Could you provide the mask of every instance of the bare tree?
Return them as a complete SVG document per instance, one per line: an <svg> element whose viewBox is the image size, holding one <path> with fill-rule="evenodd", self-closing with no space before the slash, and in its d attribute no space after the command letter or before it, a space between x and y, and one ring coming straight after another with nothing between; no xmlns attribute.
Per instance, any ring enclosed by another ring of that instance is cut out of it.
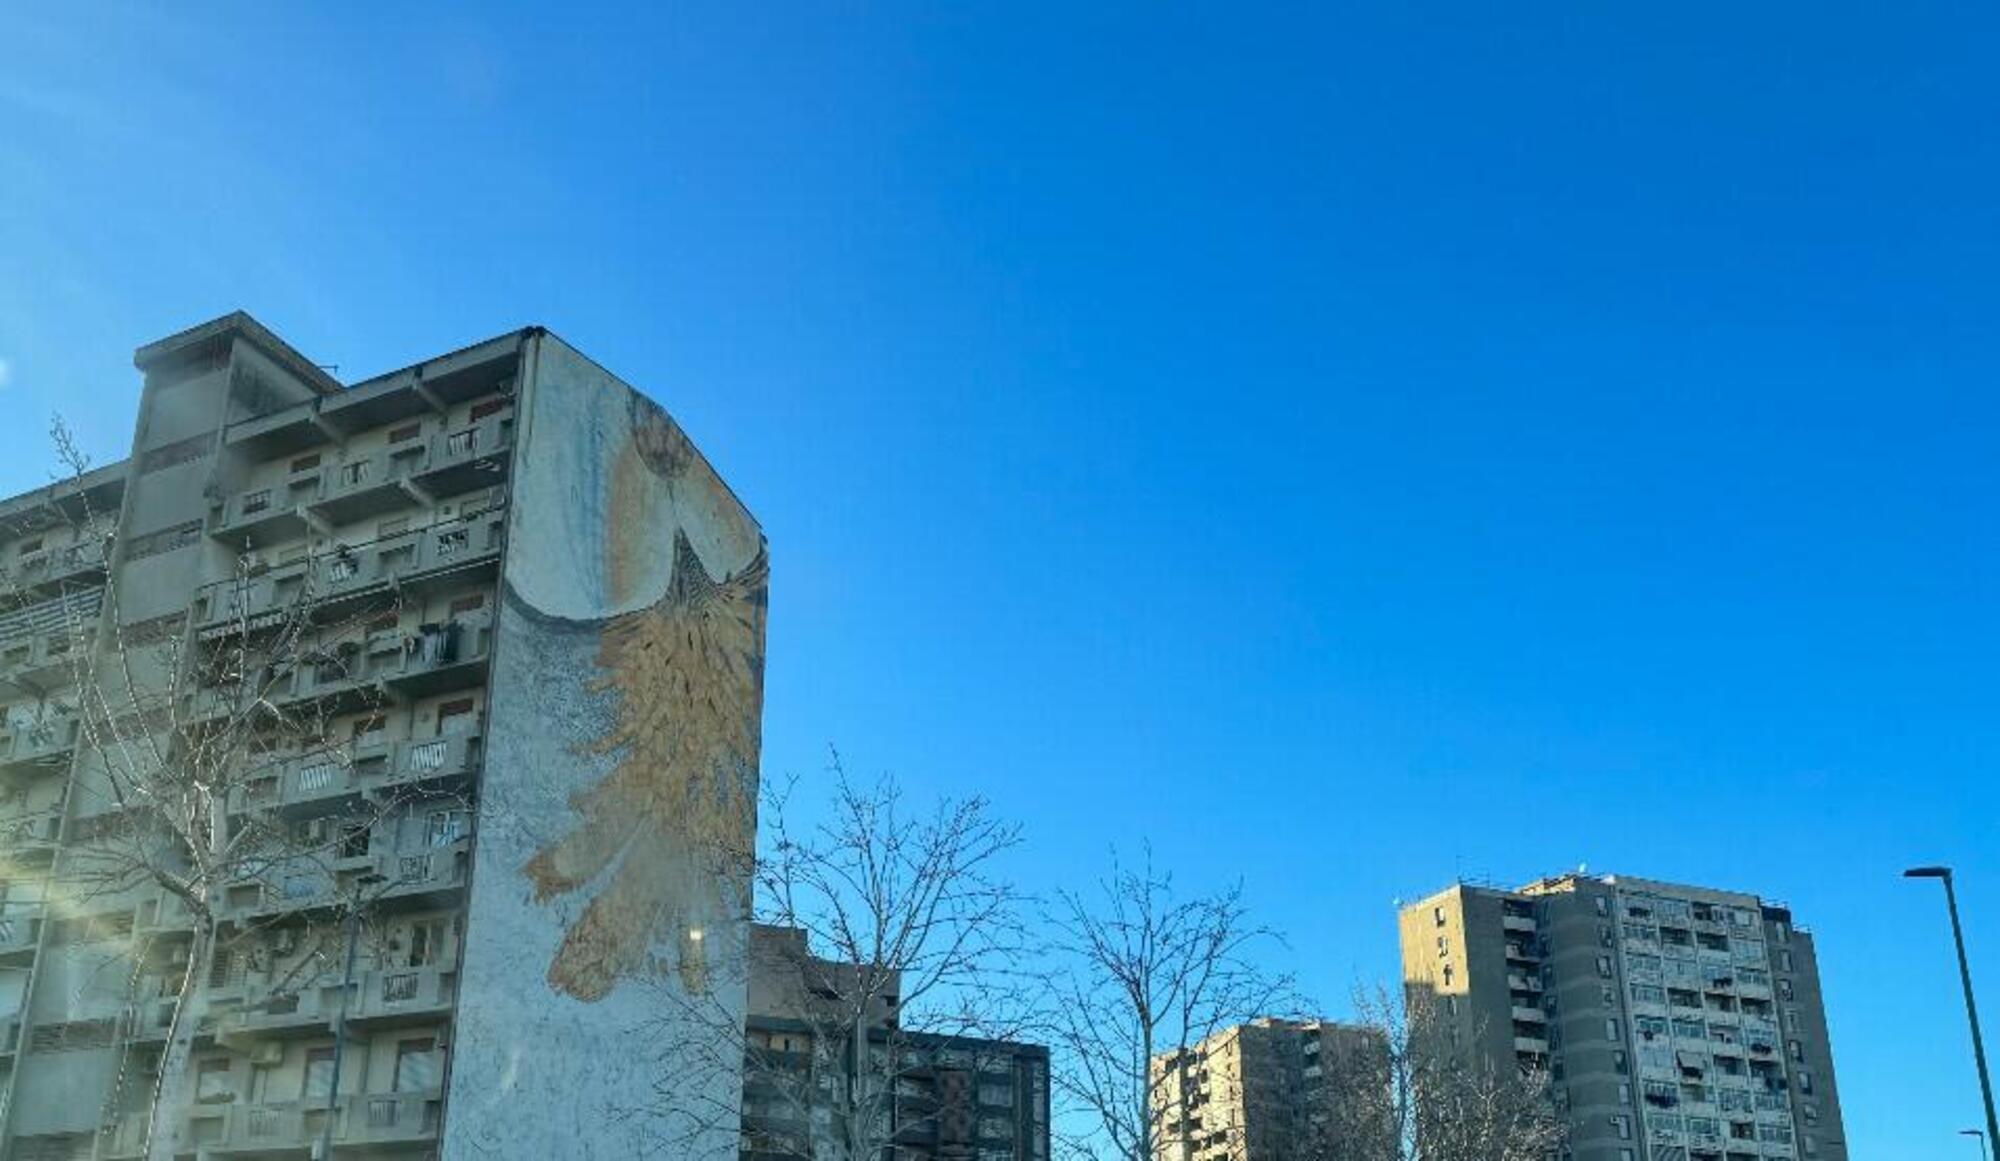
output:
<svg viewBox="0 0 2000 1161"><path fill-rule="evenodd" d="M1068 1116L1061 1142L1071 1155L1101 1161L1149 1161L1191 1148L1193 1088L1171 1083L1170 1071L1193 1059L1197 1045L1225 1028L1294 1007L1292 979L1262 966L1259 951L1282 943L1274 932L1252 920L1240 883L1213 894L1182 897L1169 874L1153 868L1150 850L1138 868L1118 864L1092 891L1062 891L1052 921L1065 962L1050 988L1050 1032L1057 1061L1054 1086Z"/></svg>
<svg viewBox="0 0 2000 1161"><path fill-rule="evenodd" d="M10 604L49 623L40 638L66 679L45 705L73 736L72 800L46 890L65 909L72 939L113 943L100 967L124 966L131 988L118 1090L129 1093L128 1077L146 1085L143 1145L148 1161L167 1161L183 1150L196 1036L214 1023L209 1001L218 961L239 953L264 954L263 929L282 924L294 930L267 968L269 997L329 977L335 930L356 931L355 911L389 884L360 861L374 824L408 799L405 789L390 786L341 800L335 811L301 822L282 809L280 789L287 774L333 783L354 773L353 749L332 727L338 716L370 713L385 697L365 673L360 641L399 602L394 593L335 599L323 586L341 562L306 556L295 592L274 588L247 553L232 579L209 588L193 606L126 623L115 567L89 602L65 593L47 601L17 583ZM103 561L113 561L113 519L88 509L73 514L76 530ZM73 480L82 480L89 466L58 422L56 444Z"/></svg>
<svg viewBox="0 0 2000 1161"><path fill-rule="evenodd" d="M823 800L801 803L796 782L778 783L765 797L755 877L757 925L743 962L752 1018L718 1000L711 981L677 977L680 987L664 988L667 1015L648 1035L676 1056L655 1108L645 1112L658 1126L661 1151L677 1154L694 1133L746 1129L745 1148L756 1155L830 1161L877 1161L901 1135L925 1128L898 1099L899 1082L939 1066L941 1054L964 1055L972 1068L984 1042L1018 1034L1025 1018L1023 898L1004 874L1004 858L1020 844L1019 827L996 817L984 798L946 798L914 807L893 777L862 781L849 776L835 753ZM701 1079L738 1075L742 1092L704 1090Z"/></svg>
<svg viewBox="0 0 2000 1161"><path fill-rule="evenodd" d="M1564 1141L1563 1127L1551 1102L1545 1074L1479 1059L1451 1038L1451 1023L1428 995L1399 1004L1384 990L1358 993L1355 1005L1362 1023L1380 1032L1379 1051L1355 1052L1325 1061L1327 1102L1314 1126L1309 1154L1313 1161L1541 1161L1557 1153Z"/></svg>

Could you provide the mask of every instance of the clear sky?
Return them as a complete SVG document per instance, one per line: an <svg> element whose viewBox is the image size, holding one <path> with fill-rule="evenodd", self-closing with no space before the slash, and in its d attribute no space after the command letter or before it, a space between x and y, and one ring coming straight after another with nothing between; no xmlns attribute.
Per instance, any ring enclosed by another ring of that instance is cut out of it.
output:
<svg viewBox="0 0 2000 1161"><path fill-rule="evenodd" d="M652 5L588 16L556 3L424 13L381 7L17 5L0 15L0 492L47 478L46 417L62 410L106 460L128 446L136 345L240 306L352 381L530 322L548 325L666 403L761 517L774 548L767 767L812 772L828 744L923 787L985 791L1030 828L1029 883L1046 889L1146 836L1195 884L1239 876L1335 1014L1352 982L1395 972L1392 904L1471 875L1518 881L1578 865L1748 889L1791 902L1820 938L1851 1145L1863 1161L1970 1157L1979 1110L1940 897L1896 875L1913 860L1956 863L1993 1016L2000 1021L1995 453L2000 174L1992 7L1972 4L1462 4L1303 6L836 6Z"/></svg>

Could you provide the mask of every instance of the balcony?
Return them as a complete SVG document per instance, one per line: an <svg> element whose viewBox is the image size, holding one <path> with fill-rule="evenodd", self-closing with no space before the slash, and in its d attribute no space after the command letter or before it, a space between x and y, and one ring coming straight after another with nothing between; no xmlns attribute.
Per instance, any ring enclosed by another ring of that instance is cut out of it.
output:
<svg viewBox="0 0 2000 1161"><path fill-rule="evenodd" d="M461 782L479 769L482 736L475 732L457 736L397 742L360 740L343 755L329 750L273 762L270 776L251 779L235 788L231 801L232 811L275 810L281 813L320 813L326 802L438 781Z"/></svg>
<svg viewBox="0 0 2000 1161"><path fill-rule="evenodd" d="M335 715L377 708L392 701L416 699L483 685L491 641L491 617L489 612L476 612L408 634L385 631L320 652L267 681L230 687L208 687L190 693L185 713L191 721L254 712L260 700L282 707L313 701L324 714Z"/></svg>
<svg viewBox="0 0 2000 1161"><path fill-rule="evenodd" d="M61 828L63 813L60 808L0 817L0 855L17 866L44 862L53 855Z"/></svg>
<svg viewBox="0 0 2000 1161"><path fill-rule="evenodd" d="M342 548L314 559L289 562L252 577L214 583L203 588L197 606L203 637L215 637L245 623L253 629L287 611L307 606L322 620L366 597L392 592L420 598L441 587L495 577L504 536L505 508L496 508L470 516Z"/></svg>
<svg viewBox="0 0 2000 1161"><path fill-rule="evenodd" d="M469 856L469 838L456 838L430 847L355 855L327 860L299 859L290 867L273 867L268 875L240 879L225 888L218 912L223 918L242 925L287 912L341 908L359 896L388 911L443 904L463 890Z"/></svg>
<svg viewBox="0 0 2000 1161"><path fill-rule="evenodd" d="M1540 991L1544 990L1544 984L1538 974L1515 971L1508 974L1507 980L1510 990L1521 991Z"/></svg>
<svg viewBox="0 0 2000 1161"><path fill-rule="evenodd" d="M327 531L324 523L312 512L310 505L319 499L322 486L321 474L316 471L294 476L286 482L240 492L211 507L207 528L208 535L234 547L264 548L276 543L301 538L311 531Z"/></svg>
<svg viewBox="0 0 2000 1161"><path fill-rule="evenodd" d="M439 1015L449 1011L456 996L456 970L451 968L435 966L366 972L358 981L356 993L350 1004L348 1019L351 1026L358 1029L434 1022Z"/></svg>
<svg viewBox="0 0 2000 1161"><path fill-rule="evenodd" d="M66 627L25 639L18 638L0 647L0 683L43 690L74 684L79 658L74 651L80 644Z"/></svg>
<svg viewBox="0 0 2000 1161"><path fill-rule="evenodd" d="M311 507L315 515L334 525L347 524L428 502L429 497L412 482L410 475L423 466L421 455L401 452L393 446L369 456L347 460L330 468L318 499Z"/></svg>
<svg viewBox="0 0 2000 1161"><path fill-rule="evenodd" d="M32 775L63 769L67 767L80 737L80 723L74 719L57 718L48 722L22 728L10 733L0 733L0 773L11 776Z"/></svg>
<svg viewBox="0 0 2000 1161"><path fill-rule="evenodd" d="M99 534L86 531L84 538L70 544L49 548L19 557L6 574L11 600L18 603L55 594L68 584L98 583L105 571L105 543Z"/></svg>
<svg viewBox="0 0 2000 1161"><path fill-rule="evenodd" d="M1511 1006L1511 1016L1514 1021L1535 1024L1546 1024L1548 1019L1547 1013L1539 1007L1530 1007L1516 1004Z"/></svg>
<svg viewBox="0 0 2000 1161"><path fill-rule="evenodd" d="M1522 934L1532 935L1538 931L1537 921L1531 916L1512 914L1502 914L1502 926L1504 930Z"/></svg>
<svg viewBox="0 0 2000 1161"><path fill-rule="evenodd" d="M228 1047L237 1047L245 1040L274 1037L283 1038L323 1035L329 1032L337 1018L340 992L338 981L326 987L323 980L320 986L302 986L299 990L270 995L264 988L254 989L237 1005L215 1007L215 1035L218 1042Z"/></svg>
<svg viewBox="0 0 2000 1161"><path fill-rule="evenodd" d="M511 457L512 418L510 414L493 416L454 431L442 432L433 436L425 462L414 474L414 480L433 496L441 498L501 483L507 478Z"/></svg>
<svg viewBox="0 0 2000 1161"><path fill-rule="evenodd" d="M1517 1034L1513 1038L1514 1051L1518 1054L1546 1055L1550 1049L1549 1042L1546 1038L1522 1036Z"/></svg>

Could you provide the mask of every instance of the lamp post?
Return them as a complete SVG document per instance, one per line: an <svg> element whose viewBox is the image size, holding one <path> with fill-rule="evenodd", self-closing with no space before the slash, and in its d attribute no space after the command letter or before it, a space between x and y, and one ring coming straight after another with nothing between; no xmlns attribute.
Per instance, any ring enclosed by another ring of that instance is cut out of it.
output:
<svg viewBox="0 0 2000 1161"><path fill-rule="evenodd" d="M1982 1138L1982 1150L1989 1139L2000 1143L2000 1118L1996 1118L1995 1108L1959 914L1956 902L1953 871L1947 866L1923 866L1905 870L1904 875L1908 878L1940 880L1943 884L1955 942L1987 1124L1987 1136Z"/></svg>
<svg viewBox="0 0 2000 1161"><path fill-rule="evenodd" d="M1989 1156L1987 1148L1987 1138L1985 1132L1977 1129L1965 1129L1960 1131L1959 1135L1974 1137L1978 1139L1982 1155L1982 1161L1989 1161Z"/></svg>

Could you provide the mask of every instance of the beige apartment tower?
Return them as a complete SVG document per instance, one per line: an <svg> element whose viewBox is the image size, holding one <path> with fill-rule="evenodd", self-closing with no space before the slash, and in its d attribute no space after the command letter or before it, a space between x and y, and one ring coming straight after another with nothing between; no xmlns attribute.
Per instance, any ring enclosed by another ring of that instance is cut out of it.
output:
<svg viewBox="0 0 2000 1161"><path fill-rule="evenodd" d="M715 849L749 847L761 708L765 554L757 524L664 411L542 328L521 329L355 384L344 384L241 312L139 348L143 380L129 458L0 503L0 1157L16 1161L136 1158L631 1158L644 1136L607 1115L607 1106L643 1107L656 1087L655 1062L630 1053L628 1030L657 1013L661 988L707 993L724 1010L742 1011L743 890ZM738 1134L726 1125L688 1155L734 1158ZM734 1102L740 1078L722 1075L709 1095Z"/></svg>
<svg viewBox="0 0 2000 1161"><path fill-rule="evenodd" d="M1549 878L1512 891L1462 883L1402 909L1399 920L1406 989L1411 1003L1431 1005L1441 1030L1471 1061L1544 1072L1567 1130L1574 1161L1848 1161L1813 939L1795 925L1789 908L1746 894L1623 877L1577 874Z"/></svg>
<svg viewBox="0 0 2000 1161"><path fill-rule="evenodd" d="M1382 1066L1350 1068L1363 1055L1385 1056L1389 1047L1380 1029L1317 1020L1299 1021L1267 1017L1217 1031L1184 1051L1161 1054L1152 1061L1157 1109L1155 1161L1312 1161L1323 1154L1333 1102L1341 1098L1340 1086L1361 1077L1379 1078L1386 1084L1389 1072Z"/></svg>

